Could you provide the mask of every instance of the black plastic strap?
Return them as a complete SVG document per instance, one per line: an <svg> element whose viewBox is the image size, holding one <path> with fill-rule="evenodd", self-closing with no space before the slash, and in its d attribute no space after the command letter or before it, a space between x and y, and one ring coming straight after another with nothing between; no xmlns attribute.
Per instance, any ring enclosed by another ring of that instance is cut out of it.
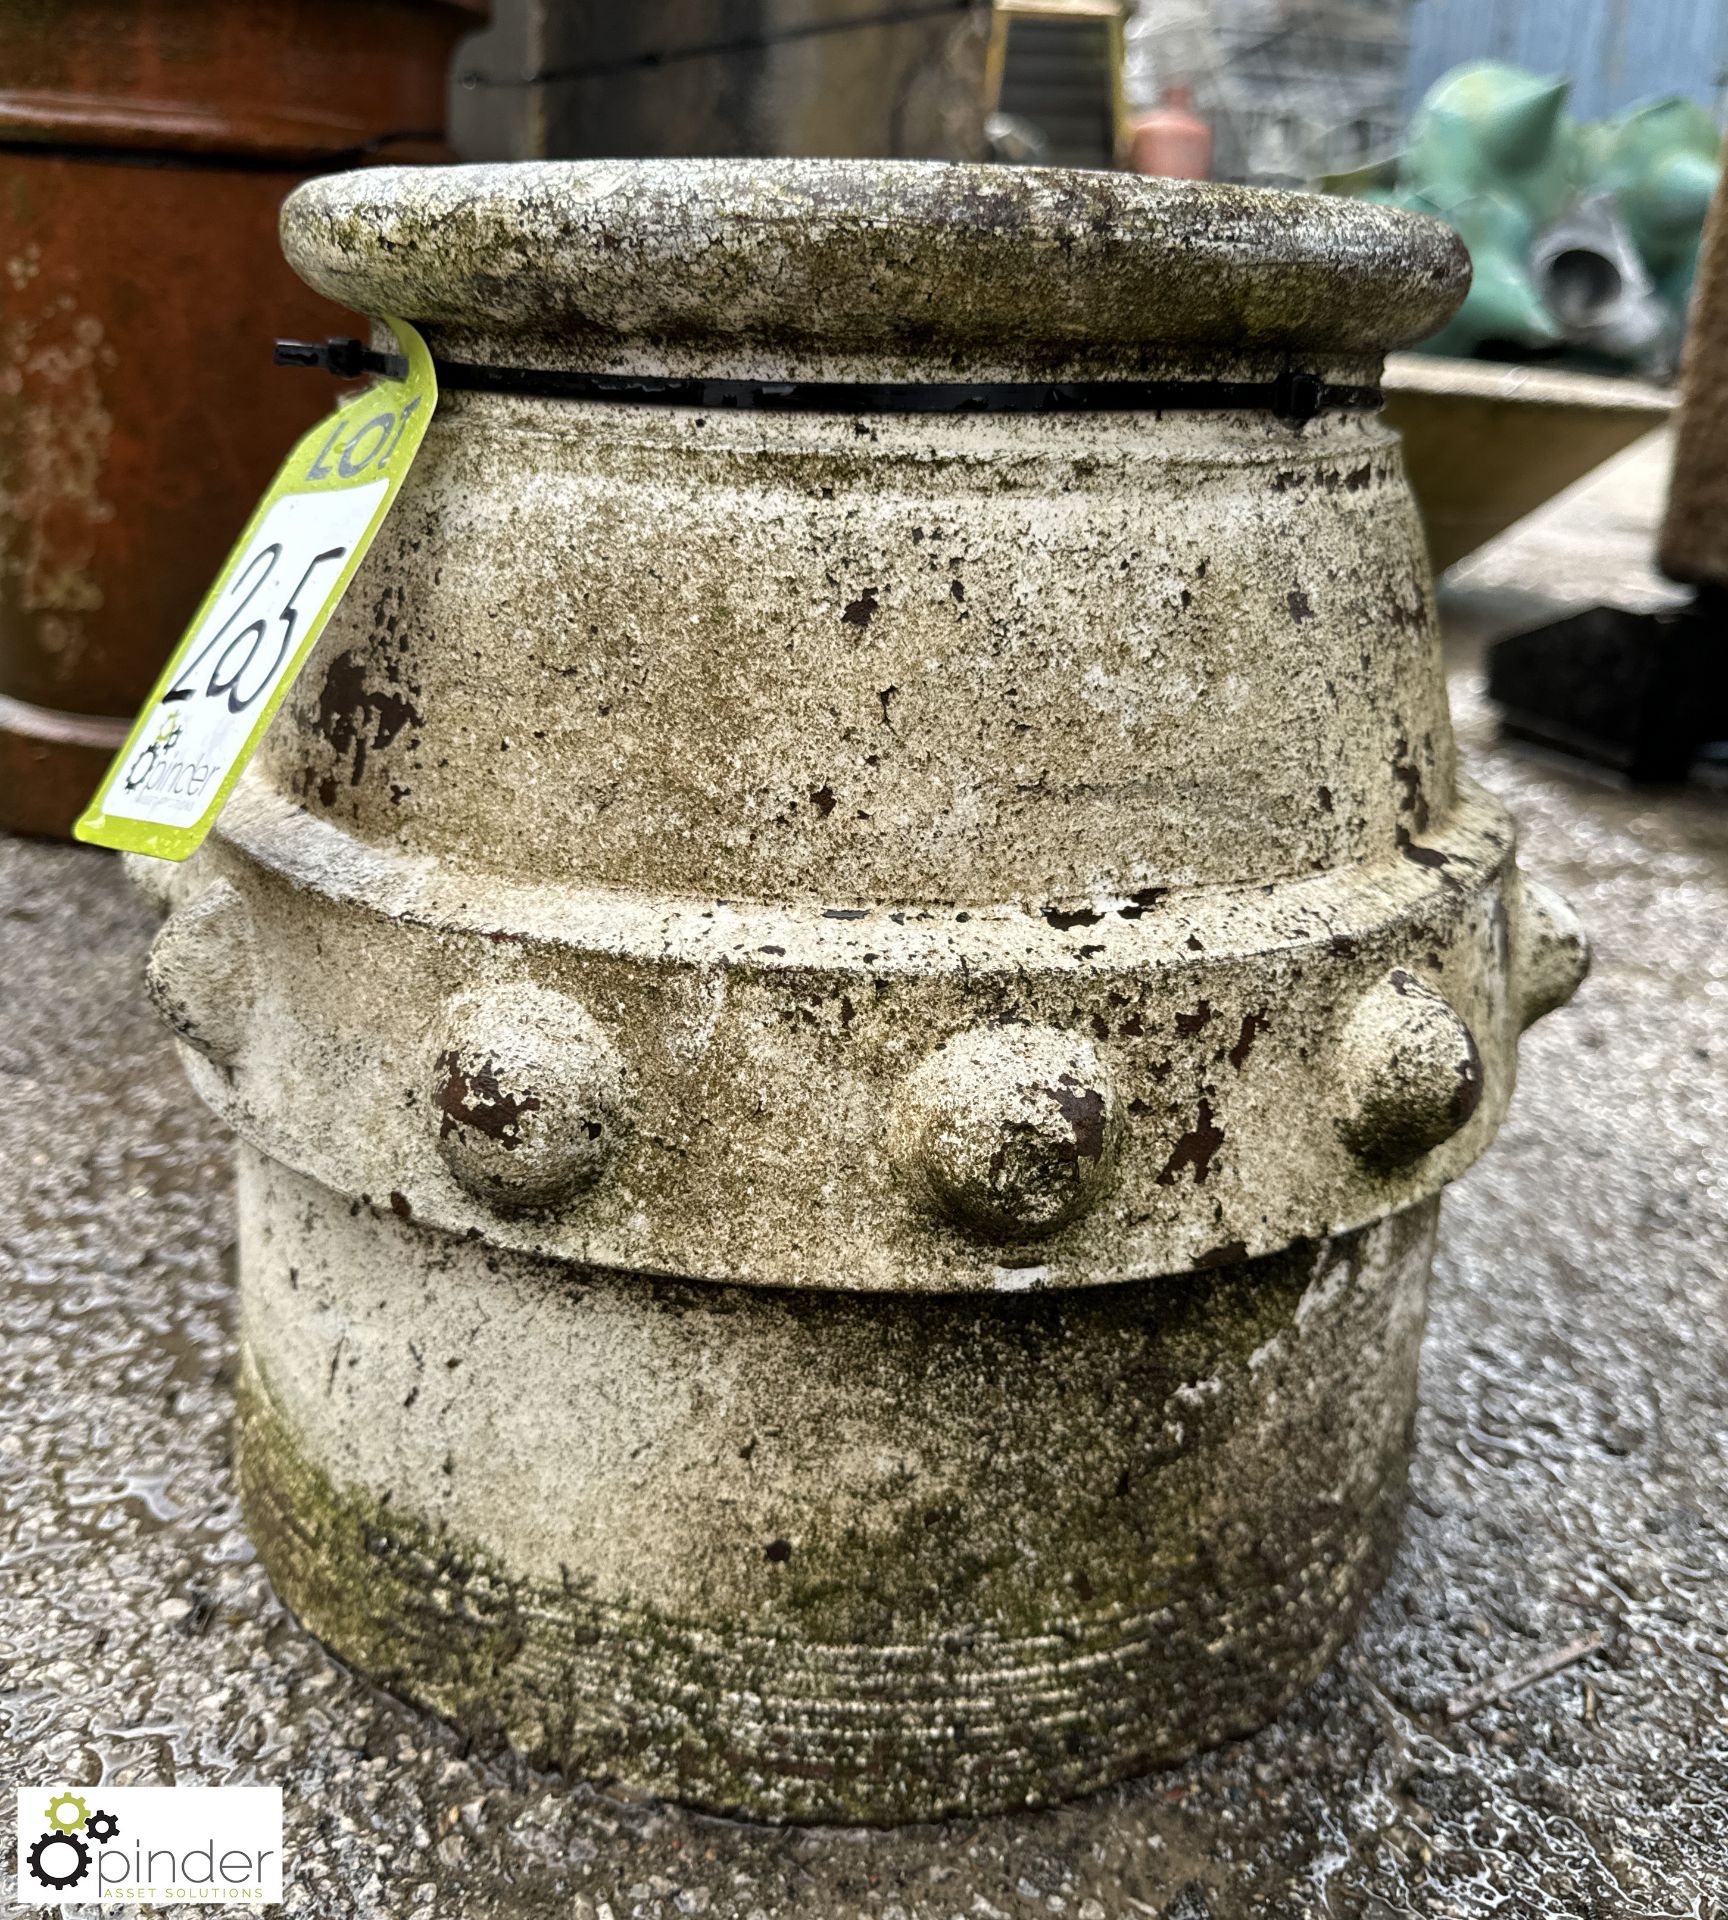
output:
<svg viewBox="0 0 1728 1920"><path fill-rule="evenodd" d="M1314 373L1291 369L1266 382L1190 381L1099 381L1043 383L797 382L692 379L487 366L439 360L436 369L440 391L494 392L525 397L673 406L700 410L753 409L768 411L858 413L1038 413L1103 411L1268 410L1280 419L1299 424L1326 410L1373 410L1383 403L1379 386L1330 384Z"/></svg>
<svg viewBox="0 0 1728 1920"><path fill-rule="evenodd" d="M358 379L369 372L399 379L407 377L408 365L405 357L372 349L359 339L332 337L321 343L278 339L273 347L273 365L323 369L339 379Z"/></svg>

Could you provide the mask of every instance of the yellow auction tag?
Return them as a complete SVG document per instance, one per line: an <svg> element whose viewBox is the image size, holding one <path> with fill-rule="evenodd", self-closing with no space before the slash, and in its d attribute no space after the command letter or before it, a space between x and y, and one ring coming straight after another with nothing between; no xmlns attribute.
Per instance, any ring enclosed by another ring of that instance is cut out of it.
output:
<svg viewBox="0 0 1728 1920"><path fill-rule="evenodd" d="M123 747L73 832L80 841L182 861L199 847L377 533L420 445L437 400L431 353L411 325L388 319L403 353L378 382L346 403L299 441L271 484L154 688Z"/></svg>

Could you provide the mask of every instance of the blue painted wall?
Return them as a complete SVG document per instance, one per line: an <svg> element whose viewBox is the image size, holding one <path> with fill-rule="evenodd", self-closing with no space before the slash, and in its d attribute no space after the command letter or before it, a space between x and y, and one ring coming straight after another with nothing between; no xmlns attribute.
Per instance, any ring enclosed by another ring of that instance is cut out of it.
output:
<svg viewBox="0 0 1728 1920"><path fill-rule="evenodd" d="M1678 92L1694 99L1721 117L1728 80L1728 0L1416 0L1411 17L1412 34L1406 108L1412 111L1432 83L1452 67L1477 59L1500 59L1543 74L1567 74L1574 80L1570 111L1582 119L1601 119L1636 101Z"/></svg>

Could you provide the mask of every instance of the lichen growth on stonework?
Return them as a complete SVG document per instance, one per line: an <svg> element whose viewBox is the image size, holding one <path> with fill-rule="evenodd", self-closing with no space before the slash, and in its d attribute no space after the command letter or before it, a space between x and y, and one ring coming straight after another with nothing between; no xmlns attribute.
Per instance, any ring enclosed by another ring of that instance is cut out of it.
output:
<svg viewBox="0 0 1728 1920"><path fill-rule="evenodd" d="M1001 1464L943 1500L910 1485L866 1510L824 1489L823 1435L776 1456L788 1531L749 1547L770 1596L749 1614L723 1602L700 1618L606 1592L576 1563L548 1585L384 1492L335 1485L296 1438L259 1362L249 1355L240 1397L239 1471L246 1518L282 1596L313 1632L379 1682L443 1714L482 1749L511 1745L538 1766L778 1818L880 1821L1043 1803L1084 1791L1255 1725L1318 1672L1378 1581L1397 1533L1415 1326L1383 1357L1375 1330L1420 1287L1429 1209L1364 1235L1178 1281L1041 1297L879 1301L746 1291L748 1311L793 1315L824 1377L802 1388L845 1398L835 1382L884 1368L905 1373L914 1407L930 1400L920 1375L958 1353L974 1371L977 1405L1002 1426ZM717 1290L616 1278L677 1324L700 1353ZM1054 1374L1064 1378L1061 1444L1028 1452L1019 1408ZM766 1420L798 1403L799 1383L766 1374L743 1387ZM1346 1464L1355 1495L1342 1506L1295 1490L1304 1472L1335 1481ZM1317 1370L1345 1400L1305 1398ZM1339 1430L1341 1406L1364 1406L1359 1433ZM719 1317L748 1339L737 1298ZM722 1526L704 1552L732 1552Z"/></svg>

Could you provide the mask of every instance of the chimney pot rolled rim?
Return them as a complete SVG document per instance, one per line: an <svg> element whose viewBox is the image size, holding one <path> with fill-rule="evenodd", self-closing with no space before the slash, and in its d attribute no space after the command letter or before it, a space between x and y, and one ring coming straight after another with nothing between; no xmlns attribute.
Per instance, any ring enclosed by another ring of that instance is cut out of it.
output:
<svg viewBox="0 0 1728 1920"><path fill-rule="evenodd" d="M919 162L666 160L532 162L440 168L376 168L309 181L288 198L281 220L287 258L316 289L360 311L414 319L450 359L598 373L756 379L1043 379L1261 374L1272 379L1296 358L1319 377L1345 378L1436 329L1462 301L1470 271L1463 243L1438 220L1347 199L1101 172Z"/></svg>

